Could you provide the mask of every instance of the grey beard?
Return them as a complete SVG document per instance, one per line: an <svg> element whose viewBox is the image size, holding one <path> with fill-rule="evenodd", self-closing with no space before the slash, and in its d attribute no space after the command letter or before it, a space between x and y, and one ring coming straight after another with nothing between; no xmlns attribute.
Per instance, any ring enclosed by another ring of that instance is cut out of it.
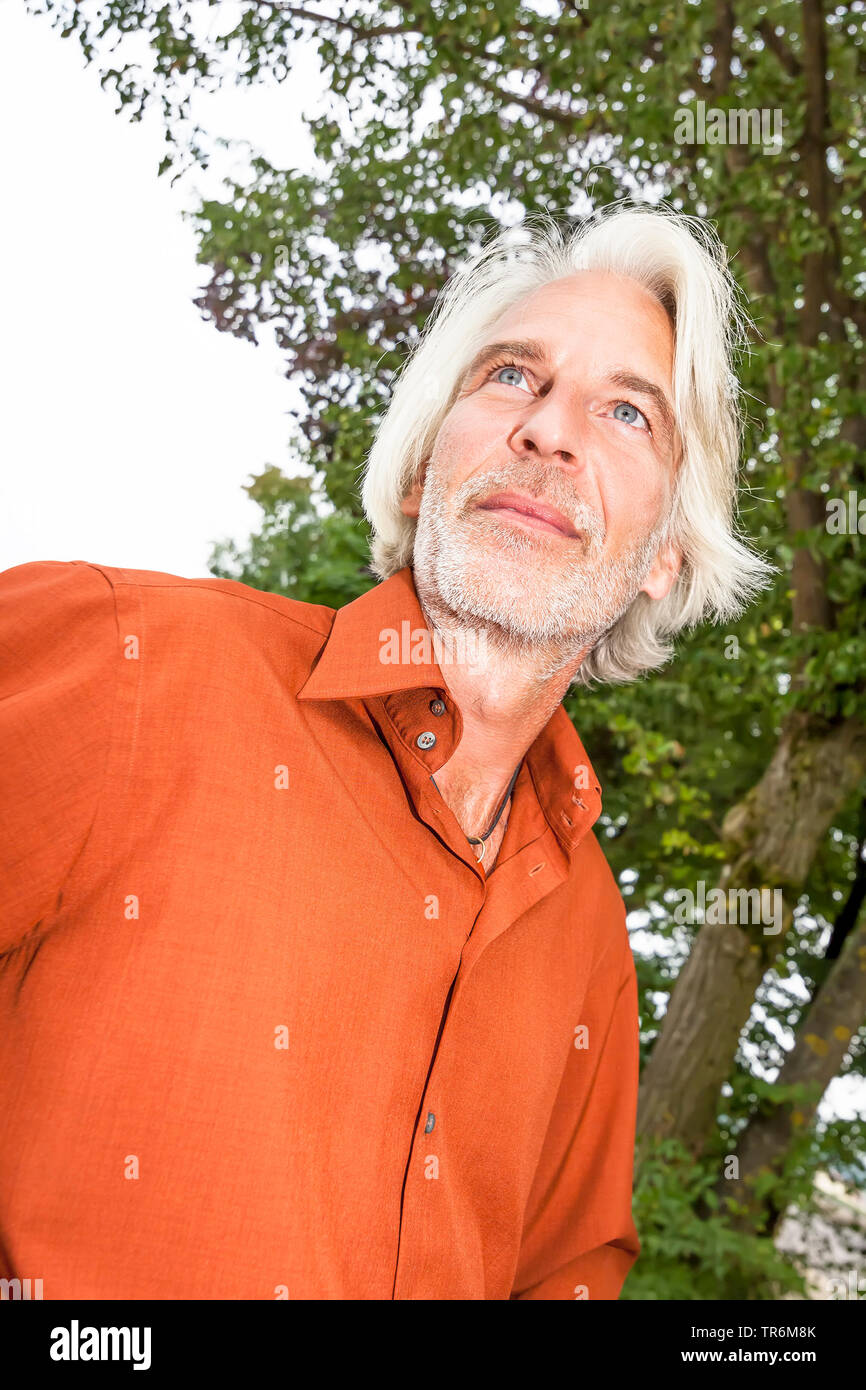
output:
<svg viewBox="0 0 866 1390"><path fill-rule="evenodd" d="M514 465L474 476L448 500L434 465L429 468L421 498L413 555L415 585L419 600L436 625L446 628L485 626L490 649L513 656L532 654L534 665L541 659L553 675L561 666L597 644L631 606L652 566L666 522L614 559L601 556L605 528L599 515L577 500L562 473L529 460L519 463L519 478ZM562 549L562 541L531 534L474 510L472 501L514 485L558 508L583 535L572 543L574 557L549 579L542 564L544 547ZM491 541L502 558L500 567L493 560Z"/></svg>

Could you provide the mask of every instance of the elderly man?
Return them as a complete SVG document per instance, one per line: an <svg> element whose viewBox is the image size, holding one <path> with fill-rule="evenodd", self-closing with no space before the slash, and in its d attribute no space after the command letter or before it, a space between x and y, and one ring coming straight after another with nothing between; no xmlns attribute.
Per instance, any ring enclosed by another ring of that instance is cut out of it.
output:
<svg viewBox="0 0 866 1390"><path fill-rule="evenodd" d="M228 582L62 561L25 564L1 576L3 867L0 924L0 1217L6 1278L41 1279L45 1299L615 1299L640 1249L631 1209L638 1056L636 982L622 899L594 835L601 788L561 701L572 684L629 680L667 659L675 631L702 618L732 615L764 580L764 565L734 534L739 419L729 348L741 321L722 252L707 229L663 210L616 209L572 231L540 220L517 245L505 235L488 242L448 283L398 383L369 458L363 497L373 528L374 588L338 612Z"/></svg>

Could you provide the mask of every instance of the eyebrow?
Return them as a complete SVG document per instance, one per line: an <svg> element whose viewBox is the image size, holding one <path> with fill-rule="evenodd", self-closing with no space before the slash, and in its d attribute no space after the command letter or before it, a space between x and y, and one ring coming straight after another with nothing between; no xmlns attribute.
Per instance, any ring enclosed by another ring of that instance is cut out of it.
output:
<svg viewBox="0 0 866 1390"><path fill-rule="evenodd" d="M463 385L473 380L486 365L501 356L521 357L529 361L545 363L549 360L545 345L539 340L530 339L528 340L509 340L494 342L483 346L472 359L463 376Z"/></svg>
<svg viewBox="0 0 866 1390"><path fill-rule="evenodd" d="M464 374L462 381L464 388L491 362L503 356L516 357L542 364L548 364L548 352L543 342L533 339L523 340L504 340L484 345L474 356ZM605 383L645 396L655 402L668 442L672 442L676 427L675 415L667 395L663 388L646 378L626 369L616 369L605 377Z"/></svg>

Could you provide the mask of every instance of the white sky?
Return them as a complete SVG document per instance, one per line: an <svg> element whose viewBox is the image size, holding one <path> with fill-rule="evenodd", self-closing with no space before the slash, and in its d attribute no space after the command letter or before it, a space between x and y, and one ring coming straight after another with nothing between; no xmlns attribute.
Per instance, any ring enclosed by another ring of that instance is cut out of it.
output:
<svg viewBox="0 0 866 1390"><path fill-rule="evenodd" d="M47 22L9 1L0 5L0 118L4 212L2 218L3 322L0 334L0 570L35 559L79 560L205 576L210 541L230 535L243 542L262 515L241 487L269 462L290 468L288 411L297 406L298 395L281 374L281 357L269 342L256 347L221 333L202 319L191 300L206 279L206 268L196 266L194 230L179 215L195 198L155 175L164 147L158 119L134 124L114 114L114 97L100 88L96 67L86 68L75 41L61 39ZM300 114L321 95L321 79L309 53L286 84L266 90L231 90L206 99L209 132L249 139L274 158L306 168L310 144Z"/></svg>

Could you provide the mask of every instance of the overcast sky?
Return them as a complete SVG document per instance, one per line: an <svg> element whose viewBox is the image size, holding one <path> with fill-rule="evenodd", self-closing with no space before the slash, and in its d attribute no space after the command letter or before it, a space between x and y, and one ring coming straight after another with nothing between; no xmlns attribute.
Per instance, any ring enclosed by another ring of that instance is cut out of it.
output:
<svg viewBox="0 0 866 1390"><path fill-rule="evenodd" d="M193 197L155 175L164 147L158 120L133 124L114 114L114 97L100 88L96 68L86 68L75 41L61 39L44 18L27 14L18 0L0 4L0 117L4 214L2 219L3 323L0 335L2 470L0 474L0 569L35 559L79 560L205 576L210 541L231 535L242 542L257 524L261 513L241 490L250 475L269 463L288 463L289 411L298 406L298 395L280 374L281 358L270 343L256 347L217 332L191 303L206 274L195 262L195 234L179 215ZM322 92L317 66L306 58L289 82L268 91L232 90L208 99L209 131L249 139L273 157L306 168L310 144L300 115Z"/></svg>

